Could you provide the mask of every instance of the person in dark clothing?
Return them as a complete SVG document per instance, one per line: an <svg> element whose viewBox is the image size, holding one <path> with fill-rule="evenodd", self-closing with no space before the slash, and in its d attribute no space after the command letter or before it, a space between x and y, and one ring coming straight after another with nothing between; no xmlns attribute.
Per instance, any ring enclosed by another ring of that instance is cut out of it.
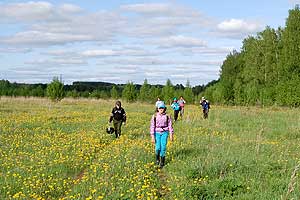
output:
<svg viewBox="0 0 300 200"><path fill-rule="evenodd" d="M173 102L171 105L171 107L174 111L174 121L177 121L179 112L180 112L181 108L178 102L177 103L177 99L178 98L174 97Z"/></svg>
<svg viewBox="0 0 300 200"><path fill-rule="evenodd" d="M208 100L206 99L204 98L206 97L202 97L202 99L200 101L200 105L202 106L203 114L203 118L206 119L208 118L208 113L210 108L210 104Z"/></svg>
<svg viewBox="0 0 300 200"><path fill-rule="evenodd" d="M112 110L109 121L109 123L112 123L113 121L113 125L115 130L115 134L116 138L119 138L121 134L121 129L122 123L126 124L126 114L125 110L121 107L121 103L120 101L116 101L115 106Z"/></svg>

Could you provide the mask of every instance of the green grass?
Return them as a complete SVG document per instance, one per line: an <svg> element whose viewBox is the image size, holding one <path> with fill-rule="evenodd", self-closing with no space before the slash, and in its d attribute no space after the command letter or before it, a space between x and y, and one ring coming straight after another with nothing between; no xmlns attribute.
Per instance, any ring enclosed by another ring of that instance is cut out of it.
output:
<svg viewBox="0 0 300 200"><path fill-rule="evenodd" d="M126 126L122 128L122 137L117 140L111 135L106 134L105 129L114 101L92 100L81 99L77 100L65 99L57 104L52 103L45 99L22 99L0 98L0 199L163 199L297 199L300 195L299 178L297 174L299 169L300 127L300 110L296 109L273 107L268 108L246 107L225 107L212 105L208 120L202 119L200 108L192 105L187 105L184 118L174 124L175 134L175 141L168 144L168 150L166 158L167 165L161 170L157 169L154 164L154 148L150 141L149 131L150 119L153 112L153 105L134 103L122 103L127 112L128 122Z"/></svg>

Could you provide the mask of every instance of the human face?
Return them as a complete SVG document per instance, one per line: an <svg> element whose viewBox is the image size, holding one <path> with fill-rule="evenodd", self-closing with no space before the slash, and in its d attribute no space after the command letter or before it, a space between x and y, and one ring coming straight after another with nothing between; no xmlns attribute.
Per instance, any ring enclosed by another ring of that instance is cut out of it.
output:
<svg viewBox="0 0 300 200"><path fill-rule="evenodd" d="M159 108L158 110L161 115L164 111L164 108Z"/></svg>

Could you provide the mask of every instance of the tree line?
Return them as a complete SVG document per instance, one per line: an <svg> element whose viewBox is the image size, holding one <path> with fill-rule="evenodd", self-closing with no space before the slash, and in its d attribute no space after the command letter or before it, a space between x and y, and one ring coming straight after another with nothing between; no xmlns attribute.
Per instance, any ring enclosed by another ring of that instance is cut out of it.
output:
<svg viewBox="0 0 300 200"><path fill-rule="evenodd" d="M223 104L246 105L273 105L296 106L300 106L300 15L299 4L293 9L289 10L289 14L284 28L279 27L277 30L267 27L255 36L249 36L243 40L243 44L240 52L234 51L229 54L224 61L221 67L221 72L219 81L205 90L205 95L210 97L211 101Z"/></svg>
<svg viewBox="0 0 300 200"><path fill-rule="evenodd" d="M96 98L107 99L111 98L116 99L121 98L129 102L140 101L152 103L156 101L158 97L169 103L175 97L183 96L187 102L192 103L199 102L202 93L208 85L201 85L192 87L188 80L185 86L181 84L173 85L169 79L167 80L165 85L152 85L148 83L147 79L145 79L142 85L136 84L129 82L126 84L117 84L102 82L75 82L71 85L64 85L62 81L57 78L59 77L54 77L51 83L47 84L31 84L11 83L7 80L0 80L0 96L13 96L15 97L20 96L29 97L33 96L38 97L48 97L55 101L58 101L66 97L77 98L81 97L88 98Z"/></svg>

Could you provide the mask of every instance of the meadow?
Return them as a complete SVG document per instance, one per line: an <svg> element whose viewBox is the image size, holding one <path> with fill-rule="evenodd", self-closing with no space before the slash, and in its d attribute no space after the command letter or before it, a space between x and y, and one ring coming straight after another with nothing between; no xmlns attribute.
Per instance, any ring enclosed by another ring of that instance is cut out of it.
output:
<svg viewBox="0 0 300 200"><path fill-rule="evenodd" d="M10 98L0 97L0 199L148 199L265 199L300 199L299 173L300 161L300 110L295 108L271 107L266 108L252 107L229 107L212 105L208 120L203 120L199 106L187 104L184 118L174 123L175 135L175 142L169 142L166 160L166 166L159 170L154 163L154 146L150 143L149 122L154 110L154 105L139 103L123 103L129 121L122 129L122 135L118 140L105 132L111 110L114 104L113 100L108 101L87 99L65 99L58 103L54 103L46 99L30 98ZM167 113L172 114L169 107Z"/></svg>

